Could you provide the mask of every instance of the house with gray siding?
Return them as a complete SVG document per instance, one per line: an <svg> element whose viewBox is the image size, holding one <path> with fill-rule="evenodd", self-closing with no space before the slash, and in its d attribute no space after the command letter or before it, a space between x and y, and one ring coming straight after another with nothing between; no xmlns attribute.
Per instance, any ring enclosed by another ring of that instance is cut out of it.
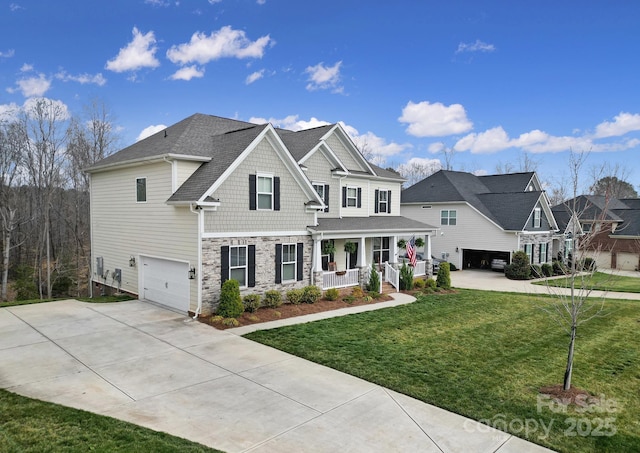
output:
<svg viewBox="0 0 640 453"><path fill-rule="evenodd" d="M551 261L561 242L556 234L558 227L550 207L548 199L535 172L479 176L465 172L441 170L404 190L401 196L401 214L414 220L438 226L439 232L432 241L432 250L435 257L449 261L459 268L489 268L492 259L497 258L510 262L512 253L519 250L525 251L533 264L543 264Z"/></svg>
<svg viewBox="0 0 640 453"><path fill-rule="evenodd" d="M222 283L229 278L239 280L242 294L263 293L270 289L284 291L312 284L324 289L365 284L373 262L378 269L398 269L398 238L410 235L425 237L429 249L431 237L438 228L400 215L401 176L367 162L340 125L336 124L300 131L292 131L208 115L195 114L102 160L87 170L91 181L92 281L103 288L115 288L181 311L198 315L212 312L218 303ZM416 274L428 272L428 261L416 265Z"/></svg>

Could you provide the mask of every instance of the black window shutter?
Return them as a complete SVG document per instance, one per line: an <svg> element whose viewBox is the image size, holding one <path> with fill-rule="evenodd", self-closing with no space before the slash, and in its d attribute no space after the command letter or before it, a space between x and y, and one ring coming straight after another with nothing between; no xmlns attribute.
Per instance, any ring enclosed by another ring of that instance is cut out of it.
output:
<svg viewBox="0 0 640 453"><path fill-rule="evenodd" d="M391 213L391 190L388 191L387 200L387 213Z"/></svg>
<svg viewBox="0 0 640 453"><path fill-rule="evenodd" d="M324 212L329 212L329 185L327 184L325 185L324 186L324 201L326 206L325 207Z"/></svg>
<svg viewBox="0 0 640 453"><path fill-rule="evenodd" d="M357 207L360 208L361 208L361 198L362 190L363 189L359 188L357 190Z"/></svg>
<svg viewBox="0 0 640 453"><path fill-rule="evenodd" d="M346 186L342 188L342 207L346 207L347 205L347 188Z"/></svg>
<svg viewBox="0 0 640 453"><path fill-rule="evenodd" d="M229 261L229 246L222 246L221 249L221 284L225 282L225 281L229 279L229 268L230 270Z"/></svg>
<svg viewBox="0 0 640 453"><path fill-rule="evenodd" d="M280 208L280 177L274 177L274 210L279 212Z"/></svg>
<svg viewBox="0 0 640 453"><path fill-rule="evenodd" d="M257 190L257 181L256 176L256 174L249 175L249 209L252 210L256 210Z"/></svg>
<svg viewBox="0 0 640 453"><path fill-rule="evenodd" d="M282 263L282 244L276 244L275 253L275 283L281 283L282 279L282 267L281 269Z"/></svg>
<svg viewBox="0 0 640 453"><path fill-rule="evenodd" d="M298 281L302 281L303 279L303 262L304 244L302 243L297 243L297 251L296 255L297 265L296 280Z"/></svg>
<svg viewBox="0 0 640 453"><path fill-rule="evenodd" d="M249 245L248 248L248 287L255 287L255 245Z"/></svg>
<svg viewBox="0 0 640 453"><path fill-rule="evenodd" d="M379 211L379 191L377 188L375 191L374 211L376 213L380 212Z"/></svg>

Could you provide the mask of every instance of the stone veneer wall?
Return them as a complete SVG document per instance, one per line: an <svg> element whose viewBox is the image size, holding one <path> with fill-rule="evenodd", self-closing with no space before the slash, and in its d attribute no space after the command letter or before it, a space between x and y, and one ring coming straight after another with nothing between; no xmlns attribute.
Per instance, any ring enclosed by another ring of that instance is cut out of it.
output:
<svg viewBox="0 0 640 453"><path fill-rule="evenodd" d="M302 288L312 283L311 278L313 242L311 236L279 236L249 237L237 239L229 238L207 238L202 240L202 288L203 314L213 313L219 302L221 287L221 246L256 245L256 252L255 287L241 289L241 295L254 294L263 294L268 290L275 289L283 292L283 300L286 291L296 288ZM290 282L278 284L275 283L275 244L288 244L301 242L304 244L303 267L303 277L301 281Z"/></svg>
<svg viewBox="0 0 640 453"><path fill-rule="evenodd" d="M553 244L552 240L553 238L551 234L540 234L538 235L529 235L521 237L520 250L524 251L524 244L533 244L533 251L532 262L536 264L539 262L539 249L538 245L542 243L547 243L548 250L547 255L550 263L552 259L556 259L553 255Z"/></svg>

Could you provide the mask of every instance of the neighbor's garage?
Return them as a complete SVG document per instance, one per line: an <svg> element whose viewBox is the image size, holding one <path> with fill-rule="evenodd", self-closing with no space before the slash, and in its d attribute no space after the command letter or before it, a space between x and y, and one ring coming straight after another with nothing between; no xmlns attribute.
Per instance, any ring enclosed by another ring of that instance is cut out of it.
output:
<svg viewBox="0 0 640 453"><path fill-rule="evenodd" d="M502 259L509 263L510 263L510 253L502 251L476 250L474 249L463 249L463 264L464 268L481 269L490 269L490 266L492 259Z"/></svg>
<svg viewBox="0 0 640 453"><path fill-rule="evenodd" d="M189 309L189 290L188 267L188 263L163 259L147 257L142 257L142 285L140 298L154 302L186 313Z"/></svg>

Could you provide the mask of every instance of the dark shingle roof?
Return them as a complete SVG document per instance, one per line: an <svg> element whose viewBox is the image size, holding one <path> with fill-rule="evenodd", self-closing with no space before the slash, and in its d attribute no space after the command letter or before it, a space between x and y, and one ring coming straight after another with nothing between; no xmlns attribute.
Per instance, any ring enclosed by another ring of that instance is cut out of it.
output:
<svg viewBox="0 0 640 453"><path fill-rule="evenodd" d="M640 198L624 199L607 198L603 196L593 195L582 195L572 199L568 200L552 208L554 215L563 229L565 229L570 219L570 214L574 209L574 199L575 201L575 211L581 221L600 221L617 222L620 224L612 234L614 236L640 236Z"/></svg>
<svg viewBox="0 0 640 453"><path fill-rule="evenodd" d="M195 114L183 120L112 155L98 162L92 167L88 171L111 165L169 154L192 156L212 157L212 150L210 144L212 137L232 131L256 126L254 124L210 115Z"/></svg>
<svg viewBox="0 0 640 453"><path fill-rule="evenodd" d="M336 125L326 125L310 129L295 132L279 129L277 130L278 134L289 150L294 159L298 162L312 149L318 144L321 138Z"/></svg>
<svg viewBox="0 0 640 453"><path fill-rule="evenodd" d="M485 176L479 177L466 172L440 170L403 191L401 195L401 203L441 203L466 202L505 230L522 230L541 196L541 191L527 191L528 184L534 173L521 173Z"/></svg>
<svg viewBox="0 0 640 453"><path fill-rule="evenodd" d="M178 202L198 200L251 143L268 125L254 126L244 129L230 132L210 138L209 146L211 150L212 160L201 165L182 185L168 200L170 202Z"/></svg>

